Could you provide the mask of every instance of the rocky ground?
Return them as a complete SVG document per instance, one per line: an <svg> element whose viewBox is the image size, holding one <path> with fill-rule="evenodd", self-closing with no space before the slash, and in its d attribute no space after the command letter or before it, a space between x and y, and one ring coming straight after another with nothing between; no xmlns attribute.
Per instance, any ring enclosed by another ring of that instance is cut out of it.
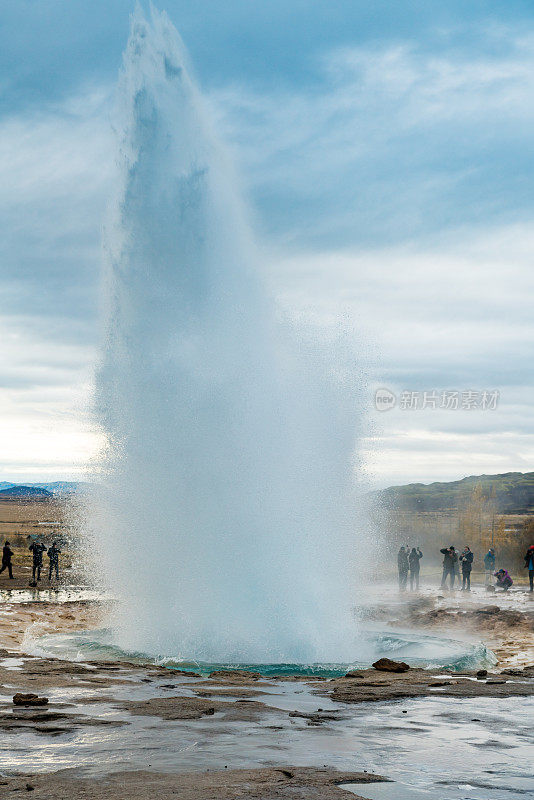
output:
<svg viewBox="0 0 534 800"><path fill-rule="evenodd" d="M438 632L472 641L483 641L497 656L499 668L522 667L534 664L534 602L527 592L499 593L480 593L465 596L460 593L444 595L434 594L406 596L405 602L393 605L386 602L366 610L366 618L389 626Z"/></svg>
<svg viewBox="0 0 534 800"><path fill-rule="evenodd" d="M201 773L171 774L139 771L115 773L98 782L81 778L72 770L66 770L51 774L27 776L0 780L1 797L20 797L21 792L32 792L32 798L46 800L86 800L90 797L94 800L153 800L157 798L177 797L181 800L234 800L238 798L249 798L253 800L266 800L272 798L299 800L340 800L344 797L357 800L362 797L342 790L339 785L343 783L369 783L381 780L379 776L371 776L365 773L344 772L328 769L286 767L215 771Z"/></svg>

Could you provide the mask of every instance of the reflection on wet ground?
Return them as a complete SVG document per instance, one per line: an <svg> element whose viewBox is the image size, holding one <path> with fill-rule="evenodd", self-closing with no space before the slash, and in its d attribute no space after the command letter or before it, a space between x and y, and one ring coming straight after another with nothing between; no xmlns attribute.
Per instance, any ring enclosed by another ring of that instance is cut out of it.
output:
<svg viewBox="0 0 534 800"><path fill-rule="evenodd" d="M75 766L94 776L124 769L153 769L161 771L183 771L291 764L298 766L328 766L345 770L365 770L392 778L396 784L367 786L359 792L373 800L416 800L427 795L444 800L503 800L534 796L531 774L534 698L464 699L460 702L441 697L375 704L347 705L316 696L304 682L278 683L262 687L256 699L273 708L256 722L225 721L220 713L194 721L164 721L156 717L136 716L114 708L115 701L147 699L158 696L193 695L192 689L199 683L209 692L209 686L199 679L179 679L169 673L177 684L167 689L165 676L149 684L136 681L114 684L112 676L106 689L58 689L49 693L51 710L59 704L71 704L72 712L128 724L118 727L85 728L53 737L29 731L5 736L0 743L0 759L4 771L49 771ZM306 718L289 716L288 711L314 712L336 710L336 718L318 726L310 726Z"/></svg>
<svg viewBox="0 0 534 800"><path fill-rule="evenodd" d="M16 604L42 602L53 603L83 602L90 601L107 601L112 599L111 597L87 587L66 586L67 587L49 588L44 589L40 588L16 589L0 589L0 603L5 604Z"/></svg>

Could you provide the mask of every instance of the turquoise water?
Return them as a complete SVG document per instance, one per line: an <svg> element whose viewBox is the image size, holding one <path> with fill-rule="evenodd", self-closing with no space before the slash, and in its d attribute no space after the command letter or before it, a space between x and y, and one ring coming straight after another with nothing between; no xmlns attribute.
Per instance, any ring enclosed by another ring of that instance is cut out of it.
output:
<svg viewBox="0 0 534 800"><path fill-rule="evenodd" d="M24 644L25 651L36 655L60 658L77 661L135 661L165 666L171 670L188 670L206 674L219 669L243 669L260 672L266 676L282 675L287 676L295 675L325 677L336 677L344 674L350 669L368 667L374 660L384 656L405 661L413 667L426 667L462 671L494 666L496 662L494 654L481 642L471 642L407 631L380 630L370 629L366 631L366 641L371 642L373 657L367 660L360 660L357 655L351 662L335 663L259 663L201 662L178 656L150 656L143 652L122 650L113 644L113 633L109 628L73 634L58 634L27 637Z"/></svg>

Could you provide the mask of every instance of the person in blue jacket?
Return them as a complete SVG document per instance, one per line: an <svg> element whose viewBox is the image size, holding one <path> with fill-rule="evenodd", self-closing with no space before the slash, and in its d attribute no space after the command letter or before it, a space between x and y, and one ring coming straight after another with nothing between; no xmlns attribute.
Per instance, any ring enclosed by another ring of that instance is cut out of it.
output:
<svg viewBox="0 0 534 800"><path fill-rule="evenodd" d="M530 587L529 591L532 592L534 591L534 545L530 545L530 546L527 550L525 557L525 568L528 569Z"/></svg>

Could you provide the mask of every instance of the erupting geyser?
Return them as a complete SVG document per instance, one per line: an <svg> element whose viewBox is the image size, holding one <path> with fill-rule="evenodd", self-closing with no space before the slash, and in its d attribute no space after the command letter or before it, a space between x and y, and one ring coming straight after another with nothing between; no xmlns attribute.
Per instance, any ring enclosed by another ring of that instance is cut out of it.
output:
<svg viewBox="0 0 534 800"><path fill-rule="evenodd" d="M116 643L123 648L177 658L233 662L302 662L350 660L360 654L351 607L355 604L353 558L358 549L354 504L353 453L357 421L356 397L328 375L337 371L310 342L303 343L280 321L262 285L234 176L212 131L210 115L187 68L183 45L167 16L152 9L149 22L139 10L134 15L119 86L117 197L106 228L106 334L97 381L97 412L109 444L103 456L103 476L89 524L100 576L120 603L112 622Z"/></svg>

